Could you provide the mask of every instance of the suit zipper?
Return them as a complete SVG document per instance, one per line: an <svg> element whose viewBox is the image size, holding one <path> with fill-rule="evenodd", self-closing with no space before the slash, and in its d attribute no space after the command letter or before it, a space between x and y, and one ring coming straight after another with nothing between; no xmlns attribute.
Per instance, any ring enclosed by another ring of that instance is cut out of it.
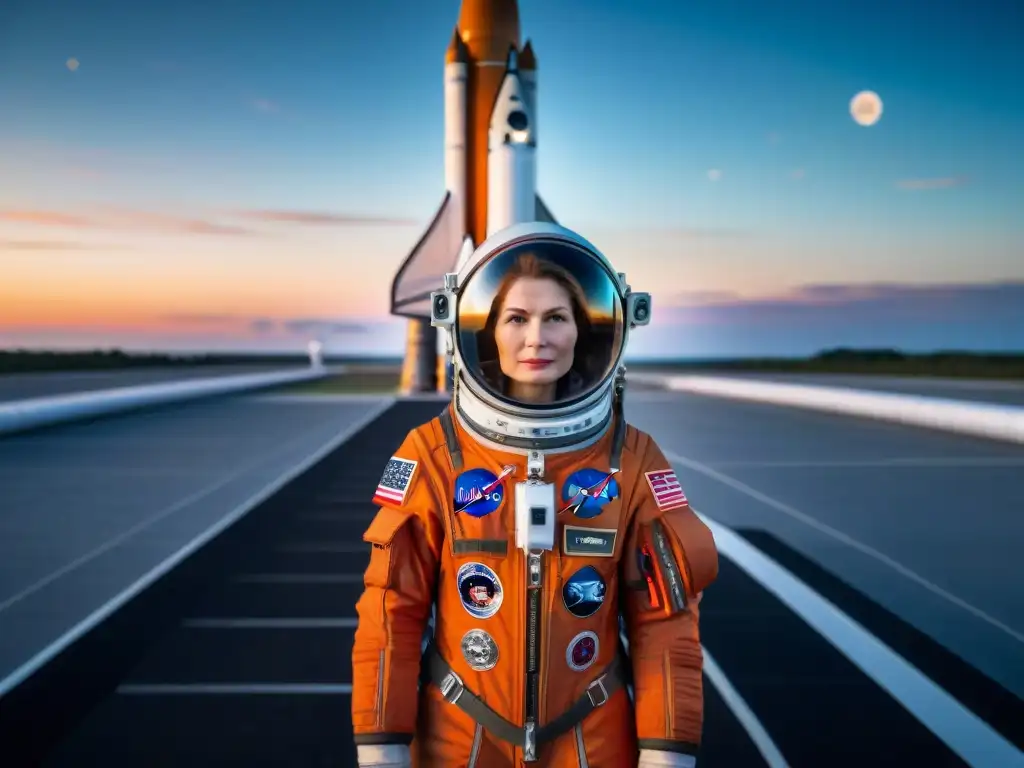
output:
<svg viewBox="0 0 1024 768"><path fill-rule="evenodd" d="M536 723L538 710L541 642L541 631L540 622L542 603L542 554L538 552L530 552L527 556L527 625L525 710L524 733L524 761L533 761L537 760L536 739Z"/></svg>

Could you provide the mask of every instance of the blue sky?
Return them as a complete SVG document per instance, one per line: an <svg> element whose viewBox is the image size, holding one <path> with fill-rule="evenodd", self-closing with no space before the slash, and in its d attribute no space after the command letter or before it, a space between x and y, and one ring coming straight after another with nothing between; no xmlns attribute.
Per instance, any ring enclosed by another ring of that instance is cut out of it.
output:
<svg viewBox="0 0 1024 768"><path fill-rule="evenodd" d="M748 2L682 3L665 0L519 0L523 34L534 42L538 60L538 189L559 220L602 247L635 287L655 294L655 322L634 340L638 354L798 354L834 345L1024 349L1024 81L1024 7L1010 2ZM363 5L306 0L237 2L17 1L0 9L0 255L9 278L0 286L0 345L273 349L305 344L291 329L322 322L331 349L401 349L403 326L387 318L390 277L429 221L443 194L442 59L460 3L380 0ZM877 92L885 104L881 121L865 128L851 120L848 101L863 88Z"/></svg>

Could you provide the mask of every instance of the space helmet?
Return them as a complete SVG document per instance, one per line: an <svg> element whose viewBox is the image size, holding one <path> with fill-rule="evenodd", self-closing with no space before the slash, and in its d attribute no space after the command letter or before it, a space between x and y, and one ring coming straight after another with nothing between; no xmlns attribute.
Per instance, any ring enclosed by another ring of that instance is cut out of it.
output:
<svg viewBox="0 0 1024 768"><path fill-rule="evenodd" d="M459 423L485 443L509 452L555 452L583 447L601 438L622 402L625 370L622 361L631 329L650 322L651 295L632 292L624 274L615 271L603 253L577 233L550 222L519 223L497 232L461 261L457 272L446 274L445 288L431 293L431 324L446 332L446 350L453 362L453 402Z"/></svg>

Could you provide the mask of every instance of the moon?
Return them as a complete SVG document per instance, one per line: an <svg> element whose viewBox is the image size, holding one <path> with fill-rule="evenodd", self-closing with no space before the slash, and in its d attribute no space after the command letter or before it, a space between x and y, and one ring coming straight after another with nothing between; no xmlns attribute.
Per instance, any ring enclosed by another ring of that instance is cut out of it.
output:
<svg viewBox="0 0 1024 768"><path fill-rule="evenodd" d="M875 93L871 91L861 91L854 96L850 103L850 114L859 125L867 127L876 124L881 117L883 110L883 104L881 98Z"/></svg>
<svg viewBox="0 0 1024 768"><path fill-rule="evenodd" d="M77 70L79 66L79 62L76 58L72 57L66 61L66 66L69 70L73 72Z"/></svg>

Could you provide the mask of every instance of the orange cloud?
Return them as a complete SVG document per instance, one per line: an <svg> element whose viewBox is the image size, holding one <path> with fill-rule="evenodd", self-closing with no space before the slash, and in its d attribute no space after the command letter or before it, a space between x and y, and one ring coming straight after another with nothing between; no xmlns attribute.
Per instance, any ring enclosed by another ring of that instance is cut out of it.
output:
<svg viewBox="0 0 1024 768"><path fill-rule="evenodd" d="M249 228L204 218L187 217L111 206L97 206L87 215L71 214L58 211L18 209L0 210L0 221L51 227L137 230L187 234L216 235L256 235L257 231ZM233 210L221 212L223 216L257 222L321 226L411 226L421 223L412 218L315 211L283 210Z"/></svg>
<svg viewBox="0 0 1024 768"><path fill-rule="evenodd" d="M965 185L969 180L963 176L956 176L954 177L926 178L897 180L895 184L898 188L906 190L930 190L951 188Z"/></svg>
<svg viewBox="0 0 1024 768"><path fill-rule="evenodd" d="M414 225L420 222L410 218L309 211L285 210L244 210L233 212L239 218L269 222L320 225Z"/></svg>
<svg viewBox="0 0 1024 768"><path fill-rule="evenodd" d="M140 230L187 234L232 235L250 235L252 231L238 226L221 224L213 221L111 207L101 207L96 214L88 216L76 215L44 210L0 210L0 221L5 221L42 226L82 228L94 228Z"/></svg>
<svg viewBox="0 0 1024 768"><path fill-rule="evenodd" d="M107 225L114 228L137 229L171 232L190 234L241 235L253 234L250 230L231 225L225 225L207 220L112 207L104 207Z"/></svg>
<svg viewBox="0 0 1024 768"><path fill-rule="evenodd" d="M91 250L95 250L97 246L71 241L25 240L0 240L0 251L17 251ZM112 250L107 245L103 250Z"/></svg>
<svg viewBox="0 0 1024 768"><path fill-rule="evenodd" d="M86 218L80 216L70 215L52 211L30 210L0 210L0 221L56 227L86 228L93 226L93 222Z"/></svg>
<svg viewBox="0 0 1024 768"><path fill-rule="evenodd" d="M175 313L161 316L160 320L175 324L207 326L215 325L220 326L232 326L245 323L246 319L234 315L226 314L204 313Z"/></svg>

